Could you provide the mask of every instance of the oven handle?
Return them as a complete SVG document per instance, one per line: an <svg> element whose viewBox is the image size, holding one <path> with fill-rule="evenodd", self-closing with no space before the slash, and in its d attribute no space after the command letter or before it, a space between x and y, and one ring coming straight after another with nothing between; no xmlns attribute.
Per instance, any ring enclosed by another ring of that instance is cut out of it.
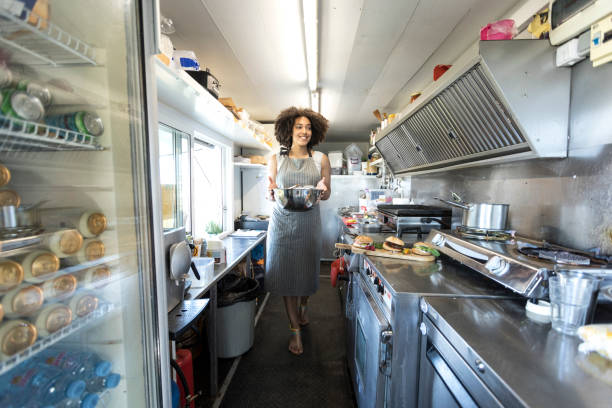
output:
<svg viewBox="0 0 612 408"><path fill-rule="evenodd" d="M379 369L382 374L386 376L391 376L391 366L392 348L393 332L390 330L383 330L380 335L380 350L379 365Z"/></svg>
<svg viewBox="0 0 612 408"><path fill-rule="evenodd" d="M450 392L461 407L472 407L477 408L478 406L457 378L443 358L435 348L430 348L426 353L428 359Z"/></svg>

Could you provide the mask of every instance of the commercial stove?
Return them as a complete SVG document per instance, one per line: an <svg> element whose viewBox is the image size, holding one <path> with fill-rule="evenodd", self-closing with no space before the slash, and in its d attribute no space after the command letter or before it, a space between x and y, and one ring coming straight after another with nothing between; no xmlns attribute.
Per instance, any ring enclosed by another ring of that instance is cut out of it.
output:
<svg viewBox="0 0 612 408"><path fill-rule="evenodd" d="M401 238L402 234L407 233L415 233L420 236L429 232L432 228L438 224L445 228L451 228L451 222L452 212L450 208L420 205L386 205L378 205L377 212L378 219L381 224L386 225L395 231L397 236Z"/></svg>
<svg viewBox="0 0 612 408"><path fill-rule="evenodd" d="M612 266L607 259L597 258L591 253L517 235L512 231L467 230L459 227L456 231L431 230L426 240L440 251L494 281L525 297L534 298L547 297L547 280L549 275L558 270L576 270L604 278L603 285L612 280Z"/></svg>

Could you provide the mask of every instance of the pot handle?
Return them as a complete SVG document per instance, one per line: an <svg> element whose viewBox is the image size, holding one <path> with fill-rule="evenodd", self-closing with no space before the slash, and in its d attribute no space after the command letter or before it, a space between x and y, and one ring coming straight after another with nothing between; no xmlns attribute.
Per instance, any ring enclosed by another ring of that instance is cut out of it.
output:
<svg viewBox="0 0 612 408"><path fill-rule="evenodd" d="M445 203L449 204L449 205L464 209L465 210L469 210L470 208L469 206L452 201L446 200L436 197L433 198L436 199Z"/></svg>

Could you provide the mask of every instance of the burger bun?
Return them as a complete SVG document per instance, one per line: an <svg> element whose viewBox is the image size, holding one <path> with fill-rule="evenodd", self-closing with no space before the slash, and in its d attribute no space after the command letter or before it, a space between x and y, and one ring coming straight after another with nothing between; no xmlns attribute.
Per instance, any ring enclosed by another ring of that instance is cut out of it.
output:
<svg viewBox="0 0 612 408"><path fill-rule="evenodd" d="M411 253L416 255L427 256L431 255L431 253L430 252L420 248L421 247L428 247L428 245L423 242L416 242L411 250Z"/></svg>

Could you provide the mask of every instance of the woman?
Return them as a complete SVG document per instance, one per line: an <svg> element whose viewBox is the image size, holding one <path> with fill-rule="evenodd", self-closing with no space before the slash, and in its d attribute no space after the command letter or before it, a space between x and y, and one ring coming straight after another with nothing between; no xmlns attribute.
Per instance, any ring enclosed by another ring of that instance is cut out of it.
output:
<svg viewBox="0 0 612 408"><path fill-rule="evenodd" d="M278 205L274 206L268 229L265 286L266 290L283 297L290 325L289 352L298 355L303 354L300 327L309 323L306 313L308 298L317 291L319 282L321 239L321 224L318 202L311 210L301 212L285 210ZM281 112L275 122L275 135L282 148L278 155L273 155L269 163L269 178L268 199L274 201L274 188L287 188L297 184L304 185L316 185L316 188L323 190L320 199L327 200L330 195L330 177L331 169L329 160L325 154L312 150L315 146L323 141L328 127L328 121L321 115L309 109L302 109L291 107Z"/></svg>

